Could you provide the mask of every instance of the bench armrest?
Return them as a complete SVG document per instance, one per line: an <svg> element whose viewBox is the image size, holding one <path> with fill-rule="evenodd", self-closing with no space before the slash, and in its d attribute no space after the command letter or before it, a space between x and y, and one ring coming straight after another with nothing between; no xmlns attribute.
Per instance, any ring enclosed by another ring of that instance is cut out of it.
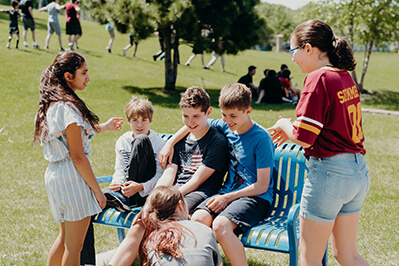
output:
<svg viewBox="0 0 399 266"><path fill-rule="evenodd" d="M106 176L96 177L96 178L99 184L105 183L109 183L112 182L112 175L108 175L110 176Z"/></svg>

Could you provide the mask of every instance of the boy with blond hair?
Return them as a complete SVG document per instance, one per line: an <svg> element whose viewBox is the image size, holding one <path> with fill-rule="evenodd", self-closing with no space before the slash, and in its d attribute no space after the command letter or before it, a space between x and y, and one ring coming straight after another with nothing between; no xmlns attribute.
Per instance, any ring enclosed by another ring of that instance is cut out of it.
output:
<svg viewBox="0 0 399 266"><path fill-rule="evenodd" d="M201 203L195 210L192 216L192 220L201 222L211 227L226 256L232 265L247 265L244 247L236 235L244 232L267 217L273 198L273 180L270 175L274 165L274 146L269 135L264 128L251 120L250 115L252 111L251 104L251 91L243 84L236 83L225 86L220 92L219 103L222 113L222 120L216 119L209 121L210 125L224 133L228 142L229 157L228 176L221 190L217 194ZM167 150L179 137L177 133L166 145L165 152L161 152L160 159L161 165L165 162L168 154ZM180 130L180 135L185 130Z"/></svg>
<svg viewBox="0 0 399 266"><path fill-rule="evenodd" d="M108 207L113 207L119 211L124 212L130 211L130 205L134 205L143 206L146 198L155 186L163 171L157 159L156 159L165 142L155 131L149 129L153 119L153 106L149 100L133 97L127 105L124 111L130 126L131 131L126 132L117 140L115 150L116 154L115 165L115 170L110 187L104 190L104 194L107 198L107 203Z"/></svg>
<svg viewBox="0 0 399 266"><path fill-rule="evenodd" d="M178 186L184 197L187 203L189 211L192 212L197 205L209 197L215 194L221 187L226 170L227 162L227 142L225 137L216 129L210 126L207 121L212 111L209 95L205 90L199 87L190 87L181 95L181 99L179 104L182 112L182 120L190 133L174 145L174 154L170 164L166 168L156 186L163 185L169 186L174 185Z"/></svg>
<svg viewBox="0 0 399 266"><path fill-rule="evenodd" d="M115 147L116 156L115 163L115 171L113 175L112 182L108 188L102 189L107 199L107 204L106 208L112 207L121 212L129 212L132 205L143 206L148 195L155 186L159 178L162 174L163 170L159 163L157 157L165 142L155 131L149 129L153 119L154 110L150 100L139 98L133 96L125 108L124 112L131 130L123 134L117 141ZM81 253L81 265L95 265L95 254L93 224L90 224Z"/></svg>

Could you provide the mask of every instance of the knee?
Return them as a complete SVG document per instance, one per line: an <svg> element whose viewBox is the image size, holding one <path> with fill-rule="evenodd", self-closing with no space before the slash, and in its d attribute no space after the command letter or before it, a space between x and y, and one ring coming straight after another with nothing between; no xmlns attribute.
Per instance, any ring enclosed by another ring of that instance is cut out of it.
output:
<svg viewBox="0 0 399 266"><path fill-rule="evenodd" d="M233 230L231 226L231 221L229 220L225 217L217 217L214 221L212 225L213 231L216 238L220 243L221 238L222 239L227 235L225 234L233 233Z"/></svg>
<svg viewBox="0 0 399 266"><path fill-rule="evenodd" d="M356 262L357 260L361 258L360 254L358 253L357 249L354 249L346 248L344 249L333 249L333 254L336 260L342 265L357 265Z"/></svg>
<svg viewBox="0 0 399 266"><path fill-rule="evenodd" d="M199 222L206 225L210 227L212 224L212 218L208 212L204 210L201 209L196 211L192 214L191 220L198 222Z"/></svg>

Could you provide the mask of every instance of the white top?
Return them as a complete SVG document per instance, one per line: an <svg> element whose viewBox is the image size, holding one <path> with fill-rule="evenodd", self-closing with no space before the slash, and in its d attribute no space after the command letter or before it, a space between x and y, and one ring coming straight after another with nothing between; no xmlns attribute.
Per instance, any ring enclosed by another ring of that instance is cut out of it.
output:
<svg viewBox="0 0 399 266"><path fill-rule="evenodd" d="M130 161L132 144L133 138L133 131L128 131L121 136L117 141L115 147L116 156L115 163L115 171L113 175L112 184L124 184L127 180L127 172L125 171ZM159 163L158 159L158 155L161 150L165 144L165 140L163 140L155 131L151 130L148 136L153 147L156 165L156 173L153 178L143 184L143 190L139 192L140 196L144 197L148 195L152 190L155 187L156 183L162 174L163 170Z"/></svg>

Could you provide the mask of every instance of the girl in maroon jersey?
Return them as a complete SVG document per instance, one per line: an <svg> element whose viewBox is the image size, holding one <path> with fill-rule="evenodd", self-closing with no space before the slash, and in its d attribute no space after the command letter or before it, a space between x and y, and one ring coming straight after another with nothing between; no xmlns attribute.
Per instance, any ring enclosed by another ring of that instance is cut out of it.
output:
<svg viewBox="0 0 399 266"><path fill-rule="evenodd" d="M290 38L292 60L298 64L303 73L309 73L305 80L302 94L296 110L297 119L293 124L290 119L280 118L273 127L269 128L273 141L280 144L288 140L303 146L308 160L309 172L304 186L301 200L300 223L300 243L301 265L320 265L323 257L324 251L330 235L334 256L341 265L370 265L358 252L356 246L356 234L358 226L360 210L369 187L369 173L364 156L366 152L363 146L364 139L362 127L361 109L359 93L353 93L353 88L358 88L348 72L355 69L356 64L351 47L345 39L334 35L331 28L324 22L316 20L311 20L303 23L296 28Z"/></svg>

